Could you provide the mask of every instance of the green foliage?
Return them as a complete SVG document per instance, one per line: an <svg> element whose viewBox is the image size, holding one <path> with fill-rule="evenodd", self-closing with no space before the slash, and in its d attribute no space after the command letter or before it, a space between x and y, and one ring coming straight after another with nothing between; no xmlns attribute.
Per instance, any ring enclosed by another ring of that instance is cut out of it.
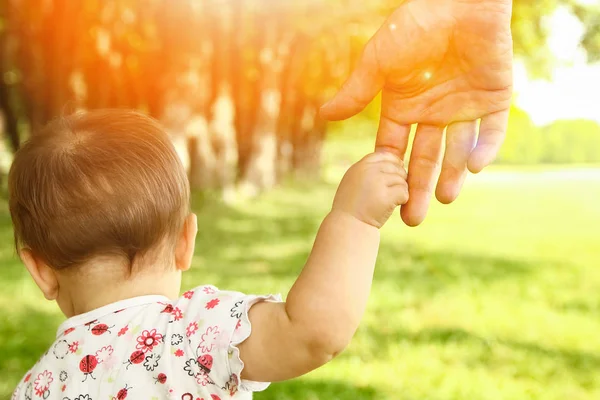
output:
<svg viewBox="0 0 600 400"><path fill-rule="evenodd" d="M586 30L582 39L582 46L587 50L588 60L591 62L595 62L600 61L600 3L593 5L582 6L577 3L573 5L573 12L583 23L586 28Z"/></svg>
<svg viewBox="0 0 600 400"><path fill-rule="evenodd" d="M581 45L585 49L590 62L600 60L600 5L581 4L579 0L513 0L513 13L512 28L514 39L514 50L516 56L524 61L531 76L549 78L555 61L547 46L548 28L546 19L559 7L565 7L569 10L582 22L584 29Z"/></svg>
<svg viewBox="0 0 600 400"><path fill-rule="evenodd" d="M541 162L552 163L595 163L600 162L600 125L593 121L585 120L576 120L572 121L558 121L542 129L542 136L544 150Z"/></svg>
<svg viewBox="0 0 600 400"><path fill-rule="evenodd" d="M502 163L519 164L531 164L538 163L542 159L543 151L542 135L541 131L533 122L526 112L515 107L512 107L507 135L498 157L498 162Z"/></svg>
<svg viewBox="0 0 600 400"><path fill-rule="evenodd" d="M561 120L544 127L537 127L523 110L512 107L507 137L498 157L498 163L520 164L555 163L560 164L575 163L575 164L600 162L600 125L593 121L585 120Z"/></svg>
<svg viewBox="0 0 600 400"><path fill-rule="evenodd" d="M349 349L329 365L301 379L274 385L254 398L260 400L587 400L600 398L600 334L600 281L598 239L600 180L578 181L544 169L543 173L511 171L496 172L492 169L469 179L460 199L450 207L434 204L424 225L416 229L404 227L396 213L382 232L382 243L371 299L363 322ZM330 164L326 176L330 183L285 187L266 194L256 201L227 207L207 199L195 202L201 228L192 269L184 275L184 288L211 282L223 288L256 293L287 292L305 262L319 223L328 209L342 171L335 161L352 162L370 149L371 141L356 142L355 155L348 158L347 149L336 141L326 143ZM61 320L58 310L41 296L11 248L11 228L5 204L0 205L0 280L4 286L0 294L0 399L8 398L11 389L54 339L54 332ZM564 171L578 177L577 170Z"/></svg>

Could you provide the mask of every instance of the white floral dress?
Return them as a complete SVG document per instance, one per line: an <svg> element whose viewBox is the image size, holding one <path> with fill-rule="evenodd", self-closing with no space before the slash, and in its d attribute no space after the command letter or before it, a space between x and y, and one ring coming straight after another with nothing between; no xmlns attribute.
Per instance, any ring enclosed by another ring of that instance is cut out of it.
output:
<svg viewBox="0 0 600 400"><path fill-rule="evenodd" d="M69 319L59 327L56 340L18 385L12 398L22 400L114 400L137 399L160 400L204 400L251 399L251 392L264 390L269 384L241 380L240 375L243 368L236 345L244 341L252 332L247 311L257 301L281 301L280 296L255 296L219 290L213 286L203 286L187 292L180 298L174 301L162 296L143 296L117 302Z"/></svg>

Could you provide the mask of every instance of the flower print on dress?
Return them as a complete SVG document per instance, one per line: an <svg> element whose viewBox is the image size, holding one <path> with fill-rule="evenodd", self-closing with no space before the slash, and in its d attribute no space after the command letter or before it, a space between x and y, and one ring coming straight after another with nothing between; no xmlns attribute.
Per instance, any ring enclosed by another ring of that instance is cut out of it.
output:
<svg viewBox="0 0 600 400"><path fill-rule="evenodd" d="M25 390L25 399L28 400L32 400L33 392L33 386L31 382L29 382Z"/></svg>
<svg viewBox="0 0 600 400"><path fill-rule="evenodd" d="M220 302L219 298L214 298L206 303L205 308L208 310L215 308L219 303Z"/></svg>
<svg viewBox="0 0 600 400"><path fill-rule="evenodd" d="M125 326L119 330L117 337L118 335L118 337L122 336L126 334L129 328L127 324L126 326Z"/></svg>
<svg viewBox="0 0 600 400"><path fill-rule="evenodd" d="M201 337L200 343L198 347L201 353L207 353L211 351L215 345L219 343L220 336L220 332L218 326L214 326L212 327L208 327L205 333Z"/></svg>
<svg viewBox="0 0 600 400"><path fill-rule="evenodd" d="M45 399L49 396L49 389L50 385L54 380L50 371L46 370L39 374L34 382L34 386L36 395Z"/></svg>
<svg viewBox="0 0 600 400"><path fill-rule="evenodd" d="M199 327L198 328L198 323L194 321L195 322L190 322L186 329L186 336L189 337L195 334L197 331Z"/></svg>
<svg viewBox="0 0 600 400"><path fill-rule="evenodd" d="M59 378L61 382L65 382L68 378L68 373L64 370L60 372L59 377Z"/></svg>
<svg viewBox="0 0 600 400"><path fill-rule="evenodd" d="M98 361L98 363L101 363L107 361L111 356L113 352L114 351L112 346L108 345L103 347L95 353L95 355Z"/></svg>
<svg viewBox="0 0 600 400"><path fill-rule="evenodd" d="M243 312L244 300L239 300L241 301L236 302L230 311L231 311L231 316L232 318L241 319Z"/></svg>
<svg viewBox="0 0 600 400"><path fill-rule="evenodd" d="M197 384L198 384L202 386L206 386L210 384L214 384L214 382L205 371L201 371L200 373L195 376L195 377Z"/></svg>
<svg viewBox="0 0 600 400"><path fill-rule="evenodd" d="M161 356L152 353L147 355L143 364L147 371L154 371L154 369L158 367Z"/></svg>
<svg viewBox="0 0 600 400"><path fill-rule="evenodd" d="M183 340L183 336L179 334L173 334L171 337L171 345L174 346L181 344Z"/></svg>
<svg viewBox="0 0 600 400"><path fill-rule="evenodd" d="M191 299L193 297L194 291L192 290L188 291L186 291L183 295L183 297L187 299Z"/></svg>
<svg viewBox="0 0 600 400"><path fill-rule="evenodd" d="M77 397L73 399L75 400L94 400L87 394L82 394Z"/></svg>
<svg viewBox="0 0 600 400"><path fill-rule="evenodd" d="M206 286L202 289L204 293L208 295L216 293L215 289L214 288L209 286Z"/></svg>
<svg viewBox="0 0 600 400"><path fill-rule="evenodd" d="M145 352L149 352L153 350L153 348L161 342L163 336L159 333L157 333L156 329L149 330L144 330L141 335L137 339L137 343L136 348Z"/></svg>
<svg viewBox="0 0 600 400"><path fill-rule="evenodd" d="M69 351L69 346L66 340L63 339L56 342L53 347L53 353L57 360L61 360L65 358Z"/></svg>
<svg viewBox="0 0 600 400"><path fill-rule="evenodd" d="M72 354L76 353L79 347L79 342L77 341L75 341L69 345L69 352L73 353Z"/></svg>
<svg viewBox="0 0 600 400"><path fill-rule="evenodd" d="M195 359L189 359L189 360L185 362L184 372L185 371L187 372L189 376L196 377L202 371L201 366L197 360Z"/></svg>
<svg viewBox="0 0 600 400"><path fill-rule="evenodd" d="M175 307L171 313L172 317L174 321L178 321L182 319L183 317L183 313L179 307Z"/></svg>
<svg viewBox="0 0 600 400"><path fill-rule="evenodd" d="M174 354L177 357L182 357L184 354L183 350L179 349L177 349Z"/></svg>

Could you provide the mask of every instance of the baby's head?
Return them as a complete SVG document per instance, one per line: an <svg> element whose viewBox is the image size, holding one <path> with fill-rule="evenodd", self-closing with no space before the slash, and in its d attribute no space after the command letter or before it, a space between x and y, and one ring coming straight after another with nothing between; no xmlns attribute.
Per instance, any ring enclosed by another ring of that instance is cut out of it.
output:
<svg viewBox="0 0 600 400"><path fill-rule="evenodd" d="M14 228L17 250L28 270L46 298L57 301L65 314L69 316L124 298L147 294L178 295L182 271L190 267L196 232L196 218L189 210L189 185L185 171L168 137L157 122L137 112L121 110L97 110L57 119L36 134L16 153L9 175L9 205Z"/></svg>

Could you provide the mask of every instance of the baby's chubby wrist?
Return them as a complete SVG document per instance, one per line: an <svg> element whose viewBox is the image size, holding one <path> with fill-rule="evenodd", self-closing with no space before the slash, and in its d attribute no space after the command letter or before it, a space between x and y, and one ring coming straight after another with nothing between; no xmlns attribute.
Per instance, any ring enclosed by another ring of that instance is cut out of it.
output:
<svg viewBox="0 0 600 400"><path fill-rule="evenodd" d="M379 227L378 227L363 220L357 216L352 213L339 208L333 207L332 209L326 217L324 223L335 225L345 229L352 229L358 231L372 232L379 235Z"/></svg>

